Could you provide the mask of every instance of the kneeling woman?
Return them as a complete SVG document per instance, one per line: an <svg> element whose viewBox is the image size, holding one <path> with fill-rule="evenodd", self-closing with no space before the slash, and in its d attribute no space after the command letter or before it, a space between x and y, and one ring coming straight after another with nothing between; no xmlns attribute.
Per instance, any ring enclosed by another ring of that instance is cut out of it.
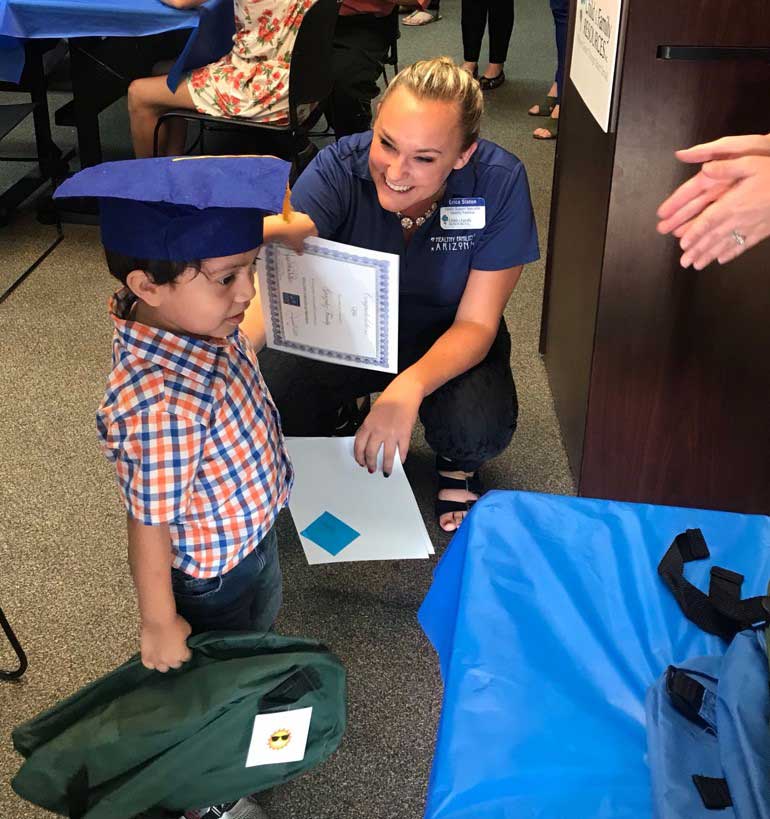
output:
<svg viewBox="0 0 770 819"><path fill-rule="evenodd" d="M333 435L340 405L373 392L382 391L356 433L355 459L374 472L379 449L384 446L384 472L390 473L396 446L404 458L418 413L424 425L426 439L437 454L439 481L437 512L442 529L455 530L480 491L477 471L483 462L500 453L509 443L516 424L517 400L510 365L510 337L501 315L525 264L538 258L537 239L525 169L515 156L478 136L483 104L478 82L447 58L437 58L405 68L390 84L380 104L373 131L348 137L322 150L296 182L292 194L298 232L400 255L399 371L396 376L316 362L268 350L260 357L263 373L282 416L284 431L290 435Z"/></svg>

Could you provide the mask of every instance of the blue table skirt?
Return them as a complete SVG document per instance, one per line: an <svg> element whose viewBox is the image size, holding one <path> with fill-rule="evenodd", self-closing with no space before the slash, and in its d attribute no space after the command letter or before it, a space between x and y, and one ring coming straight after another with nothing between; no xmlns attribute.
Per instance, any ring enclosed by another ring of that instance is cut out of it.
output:
<svg viewBox="0 0 770 819"><path fill-rule="evenodd" d="M0 0L0 80L18 82L24 65L23 39L104 36L141 36L182 29L192 29L197 36L198 26L207 28L202 37L193 36L185 49L186 59L177 72L176 82L183 71L205 64L219 58L229 50L234 29L233 0L211 0L196 10L177 10L165 5L159 0Z"/></svg>
<svg viewBox="0 0 770 819"><path fill-rule="evenodd" d="M444 699L426 809L426 819L643 819L652 815L649 772L646 764L645 693L667 666L693 656L724 651L720 638L705 634L687 621L657 574L657 564L676 534L690 527L703 529L712 558L685 567L688 579L707 592L711 565L720 565L746 575L742 596L764 594L770 574L770 520L764 517L513 492L491 492L477 503L441 560L418 618L438 653L445 686Z"/></svg>

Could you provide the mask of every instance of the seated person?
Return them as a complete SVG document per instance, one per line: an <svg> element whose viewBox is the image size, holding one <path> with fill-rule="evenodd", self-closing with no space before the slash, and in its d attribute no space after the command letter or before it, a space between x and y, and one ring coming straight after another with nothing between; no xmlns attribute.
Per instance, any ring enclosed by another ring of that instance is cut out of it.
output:
<svg viewBox="0 0 770 819"><path fill-rule="evenodd" d="M380 93L377 83L391 44L398 36L397 3L386 0L341 0L339 15L334 35L334 49L332 59L333 89L326 110L327 118L338 137L366 131L371 127L371 101ZM418 10L428 7L430 0L405 0L400 5L413 7Z"/></svg>
<svg viewBox="0 0 770 819"><path fill-rule="evenodd" d="M292 203L297 212L291 224L309 234L400 256L399 345L397 375L318 362L266 349L260 358L263 374L279 409L287 435L332 435L341 403L382 390L356 434L355 457L373 473L379 451L384 445L384 472L391 471L396 447L403 459L419 412L428 442L438 455L439 489L437 512L440 524L447 532L455 530L480 491L476 470L508 445L517 422L517 401L510 363L510 339L502 313L526 263L538 259L538 244L526 172L517 157L478 136L483 104L479 83L446 57L419 62L403 70L387 87L371 132L351 136L321 150L294 185Z"/></svg>
<svg viewBox="0 0 770 819"><path fill-rule="evenodd" d="M234 0L236 31L231 52L216 62L192 71L173 93L168 89L166 75L139 79L131 83L128 92L128 104L133 148L137 158L152 157L154 131L159 115L173 108L187 108L215 116L243 118L265 123L284 124L288 121L289 69L292 49L303 17L316 0ZM167 155L183 154L186 129L184 121L178 120L164 126L159 136L160 153ZM199 7L206 0L162 0L168 5L181 9Z"/></svg>

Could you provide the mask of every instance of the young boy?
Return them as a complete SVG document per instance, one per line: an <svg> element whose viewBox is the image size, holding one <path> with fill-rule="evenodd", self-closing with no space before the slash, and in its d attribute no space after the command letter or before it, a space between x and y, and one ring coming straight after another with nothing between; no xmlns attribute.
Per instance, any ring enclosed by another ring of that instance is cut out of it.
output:
<svg viewBox="0 0 770 819"><path fill-rule="evenodd" d="M110 302L110 314L114 323L113 366L105 396L96 417L103 452L116 466L119 487L127 510L129 560L139 604L141 657L144 665L162 672L178 667L191 656L186 641L191 632L271 628L282 602L281 577L274 522L289 496L293 476L276 411L258 368L256 351L265 341L255 276L256 251L263 240L263 214L280 212L290 166L281 160L259 157L154 158L111 163L83 170L58 188L56 197L99 196L101 233L109 270L123 285ZM282 218L271 218L268 240L281 240Z"/></svg>

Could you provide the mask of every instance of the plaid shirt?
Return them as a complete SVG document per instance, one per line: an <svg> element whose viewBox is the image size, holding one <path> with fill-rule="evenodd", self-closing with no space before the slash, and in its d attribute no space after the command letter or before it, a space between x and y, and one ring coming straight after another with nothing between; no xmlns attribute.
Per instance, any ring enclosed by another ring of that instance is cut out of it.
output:
<svg viewBox="0 0 770 819"><path fill-rule="evenodd" d="M252 551L269 531L280 509L287 503L292 481L292 468L284 446L278 414L261 375L252 345L238 330L225 339L202 339L181 336L127 319L135 299L125 288L114 296L109 307L114 322L113 367L105 397L96 416L102 451L116 466L119 486L129 515L145 525L169 524L174 566L195 577L213 577L227 572Z"/></svg>

